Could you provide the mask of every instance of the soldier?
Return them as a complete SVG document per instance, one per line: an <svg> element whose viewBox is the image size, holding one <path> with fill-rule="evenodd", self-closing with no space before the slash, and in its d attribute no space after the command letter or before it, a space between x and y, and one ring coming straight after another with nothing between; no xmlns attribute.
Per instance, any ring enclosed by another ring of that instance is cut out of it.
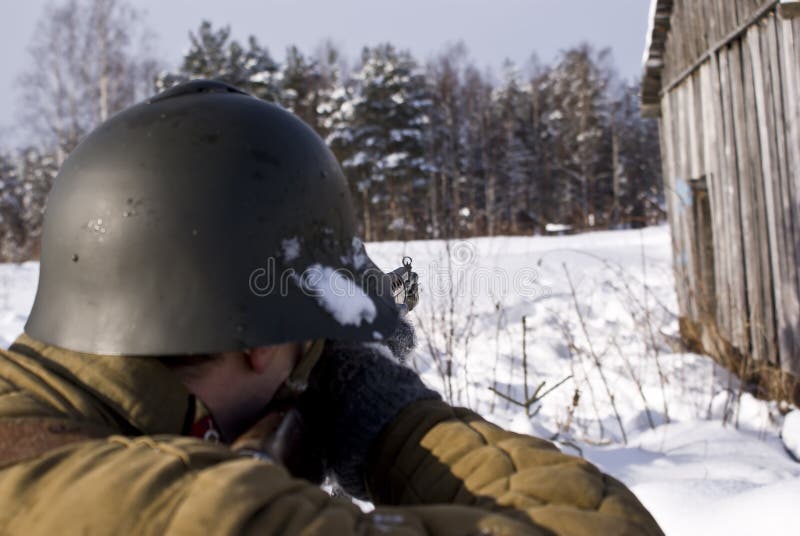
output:
<svg viewBox="0 0 800 536"><path fill-rule="evenodd" d="M115 116L90 134L65 162L50 197L45 218L39 287L25 331L0 359L0 534L420 534L443 535L480 534L661 534L654 520L626 487L583 460L564 455L548 442L502 430L471 411L447 405L402 363L414 334L399 317L386 277L380 274L354 236L353 212L343 173L323 141L292 114L218 82L196 81L175 88ZM349 499L328 494L318 485L327 474L351 495L373 501L377 508L366 514Z"/></svg>

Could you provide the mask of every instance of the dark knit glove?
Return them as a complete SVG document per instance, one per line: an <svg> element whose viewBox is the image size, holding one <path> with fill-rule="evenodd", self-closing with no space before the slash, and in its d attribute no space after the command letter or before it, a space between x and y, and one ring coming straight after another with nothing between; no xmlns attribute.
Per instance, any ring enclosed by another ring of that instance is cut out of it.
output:
<svg viewBox="0 0 800 536"><path fill-rule="evenodd" d="M385 340L385 344L389 349L400 364L407 364L409 355L416 346L416 335L412 324L405 318L400 318L398 326L392 336Z"/></svg>
<svg viewBox="0 0 800 536"><path fill-rule="evenodd" d="M301 410L323 448L326 467L345 491L356 498L368 498L364 482L365 463L370 448L380 433L405 407L418 400L441 398L436 392L425 387L416 372L402 364L387 344L373 343L329 342L311 376L308 389L301 399ZM413 328L407 325L403 337L403 343L396 341L396 349L408 352L413 346Z"/></svg>

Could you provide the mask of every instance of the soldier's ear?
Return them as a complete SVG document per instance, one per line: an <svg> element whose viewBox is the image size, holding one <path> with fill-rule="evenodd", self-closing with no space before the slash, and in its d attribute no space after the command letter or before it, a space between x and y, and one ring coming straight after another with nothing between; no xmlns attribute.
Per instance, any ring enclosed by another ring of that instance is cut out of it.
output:
<svg viewBox="0 0 800 536"><path fill-rule="evenodd" d="M263 346L243 351L245 363L250 370L258 374L263 374L268 368L275 355L279 348L279 346Z"/></svg>

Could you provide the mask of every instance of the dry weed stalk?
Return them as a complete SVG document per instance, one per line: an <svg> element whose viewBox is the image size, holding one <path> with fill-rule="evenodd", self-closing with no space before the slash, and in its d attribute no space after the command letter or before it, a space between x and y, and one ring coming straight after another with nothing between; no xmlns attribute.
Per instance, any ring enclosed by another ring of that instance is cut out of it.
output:
<svg viewBox="0 0 800 536"><path fill-rule="evenodd" d="M612 340L612 344L618 352L618 354L625 364L627 370L629 375L636 386L638 394L642 400L650 429L655 429L655 424L652 416L647 398L644 391L643 385L639 376L635 372L631 363L620 347L615 336Z"/></svg>
<svg viewBox="0 0 800 536"><path fill-rule="evenodd" d="M616 418L623 440L624 444L627 444L627 437L621 417L616 404L615 398L601 363L599 356L595 350L582 312L579 305L575 288L569 271L565 263L562 264L569 285L574 305L583 334L586 339L589 350L589 354L593 361L603 384Z"/></svg>
<svg viewBox="0 0 800 536"><path fill-rule="evenodd" d="M589 379L588 372L584 363L583 352L577 345L568 323L551 312L555 317L559 319L559 325L567 342L567 349L569 356L572 374L576 379L574 364L576 354L583 376L583 383L589 392L590 401L600 432L600 438L605 438L605 428L603 422L597 403L597 397L595 394L593 385ZM580 389L580 383L576 380L576 392ZM585 428L584 435L588 435Z"/></svg>
<svg viewBox="0 0 800 536"><path fill-rule="evenodd" d="M542 406L538 406L535 410L531 409L546 396L565 383L573 377L571 375L561 380L557 384L543 392L542 391L546 385L547 381L542 381L532 393L530 393L528 373L527 347L526 340L527 324L526 326L526 316L522 316L522 355L523 377L523 386L524 396L523 400L518 400L511 396L500 392L494 387L490 386L489 390L509 403L524 408L527 417L531 418L537 415Z"/></svg>

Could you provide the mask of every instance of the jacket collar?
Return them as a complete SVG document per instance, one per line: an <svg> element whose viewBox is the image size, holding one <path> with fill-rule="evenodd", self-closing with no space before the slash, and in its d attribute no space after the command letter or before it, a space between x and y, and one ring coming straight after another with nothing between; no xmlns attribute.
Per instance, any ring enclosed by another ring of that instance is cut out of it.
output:
<svg viewBox="0 0 800 536"><path fill-rule="evenodd" d="M182 434L191 420L194 409L194 399L185 387L169 369L152 357L95 355L71 351L41 343L23 333L10 348L26 354L25 347L31 349L41 360L44 366L63 375L94 396L120 417L143 434Z"/></svg>

